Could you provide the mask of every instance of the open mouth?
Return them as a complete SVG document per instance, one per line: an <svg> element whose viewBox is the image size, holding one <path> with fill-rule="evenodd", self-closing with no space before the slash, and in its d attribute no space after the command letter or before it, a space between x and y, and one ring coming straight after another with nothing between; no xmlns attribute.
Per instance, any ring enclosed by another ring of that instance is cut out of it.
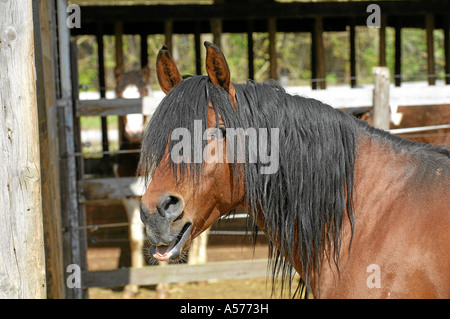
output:
<svg viewBox="0 0 450 319"><path fill-rule="evenodd" d="M170 244L166 245L162 245L154 246L150 247L150 252L154 258L161 261L176 260L180 256L183 247L189 237L190 232L192 228L192 223L186 223L180 232L174 240Z"/></svg>

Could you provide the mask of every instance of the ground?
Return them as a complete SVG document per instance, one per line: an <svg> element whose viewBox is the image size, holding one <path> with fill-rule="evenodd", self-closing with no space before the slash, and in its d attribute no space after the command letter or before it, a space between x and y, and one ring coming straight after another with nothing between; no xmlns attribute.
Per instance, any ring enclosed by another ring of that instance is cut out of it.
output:
<svg viewBox="0 0 450 319"><path fill-rule="evenodd" d="M178 299L240 299L256 299L271 298L271 281L264 278L258 278L254 279L226 280L195 283L177 284L170 284L169 289L169 298ZM92 288L89 291L89 298L100 299L118 299L122 298L122 289ZM157 299L156 287L151 286L149 287L141 287L139 294L134 298L139 299Z"/></svg>
<svg viewBox="0 0 450 319"><path fill-rule="evenodd" d="M255 278L251 279L231 280L219 280L203 282L183 283L170 284L168 290L169 298L178 299L202 299L206 298L213 299L249 299L280 298L279 292L272 295L272 282L271 278ZM267 258L267 245L261 244L256 245L255 250L249 245L241 245L235 246L214 244L217 241L223 241L224 237L220 238L212 239L207 251L208 257L208 261L216 261ZM114 288L89 288L89 298L94 299L122 299L122 287ZM139 294L134 298L139 299L153 299L157 298L156 286L145 286L140 288ZM105 261L106 259L102 257L101 251L97 252L91 250L88 258L94 263L99 264L101 260ZM287 294L283 297L288 298L291 297ZM91 265L91 269L96 265Z"/></svg>

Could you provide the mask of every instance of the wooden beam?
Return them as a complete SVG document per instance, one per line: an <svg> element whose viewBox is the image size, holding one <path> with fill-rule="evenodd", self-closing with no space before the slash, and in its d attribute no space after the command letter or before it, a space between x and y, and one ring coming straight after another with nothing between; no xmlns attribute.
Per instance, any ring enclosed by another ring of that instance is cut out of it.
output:
<svg viewBox="0 0 450 319"><path fill-rule="evenodd" d="M70 42L70 54L71 77L72 95L72 106L76 104L79 94L79 85L78 78L79 80L78 67L78 47L75 40ZM86 229L81 228L78 233L79 238L78 247L80 254L79 259L81 263L77 265L83 270L87 270L87 236ZM75 152L81 153L82 148L81 135L81 124L79 116L73 119L73 129L74 133L73 138L74 148ZM82 227L86 224L86 218L85 205L78 203L78 215L73 217L77 220L78 225ZM84 167L84 159L80 157L76 157L76 178L80 180L84 179L85 174ZM88 298L87 290L81 288L81 298ZM72 113L74 112L73 107L72 108Z"/></svg>
<svg viewBox="0 0 450 319"><path fill-rule="evenodd" d="M253 25L253 20L248 20L247 25L247 50L248 58L247 56L248 64L248 78L252 80L254 80L254 73L255 75L254 68L254 49L253 30L254 26Z"/></svg>
<svg viewBox="0 0 450 319"><path fill-rule="evenodd" d="M64 269L73 264L78 265L82 270L86 269L86 252L85 248L81 243L80 233L76 228L84 225L84 221L79 219L79 207L77 193L77 168L75 158L66 155L75 153L73 92L71 72L70 37L66 19L67 13L67 1L63 0L57 0L58 24L58 52L61 89L61 93L58 97L58 107L57 111L58 121L59 148L60 156L59 166L60 174L60 187L63 240L63 259ZM66 298L82 298L86 296L85 291L77 288L70 288L65 284Z"/></svg>
<svg viewBox="0 0 450 319"><path fill-rule="evenodd" d="M312 34L312 62L314 63L313 70L313 90L318 88L322 89L326 89L325 72L325 58L323 40L323 17L319 16L315 18L314 26Z"/></svg>
<svg viewBox="0 0 450 319"><path fill-rule="evenodd" d="M141 64L141 68L143 68L148 65L148 56L149 58L148 51L148 34L146 33L141 33L140 36L140 54Z"/></svg>
<svg viewBox="0 0 450 319"><path fill-rule="evenodd" d="M356 77L356 45L355 41L356 37L355 23L353 19L350 25L349 39L350 45L350 84L352 88L356 87L356 82L357 84Z"/></svg>
<svg viewBox="0 0 450 319"><path fill-rule="evenodd" d="M123 21L116 21L114 24L115 49L116 68L118 68L122 74L125 73L124 63L123 48ZM109 150L108 144L107 131L107 127L106 117L102 117L102 137L103 151L105 152ZM118 126L119 136L118 141L120 147L123 143L125 132L124 120L123 116L119 116L117 120L118 120ZM102 95L101 98L105 98ZM118 85L118 83L115 84Z"/></svg>
<svg viewBox="0 0 450 319"><path fill-rule="evenodd" d="M400 25L398 24L395 28L395 60L394 71L395 77L394 82L395 80L395 86L399 87L401 84L401 68L402 50L401 29Z"/></svg>
<svg viewBox="0 0 450 319"><path fill-rule="evenodd" d="M269 78L273 79L278 80L277 69L277 61L276 40L276 19L274 18L269 18L268 21L269 43L269 64L270 62L269 71Z"/></svg>
<svg viewBox="0 0 450 319"><path fill-rule="evenodd" d="M214 18L210 20L211 28L211 32L213 35L213 42L218 46L221 48L222 46L222 20L218 18Z"/></svg>
<svg viewBox="0 0 450 319"><path fill-rule="evenodd" d="M427 56L428 78L428 84L431 85L435 85L436 78L435 69L434 45L434 39L433 35L434 25L434 15L432 14L426 14L425 17L426 36L427 48Z"/></svg>
<svg viewBox="0 0 450 319"><path fill-rule="evenodd" d="M122 199L123 197L130 196L142 196L146 190L143 178L129 177L123 177L121 178L101 178L84 180L79 182L79 187L80 201L83 202L89 201L108 200Z"/></svg>
<svg viewBox="0 0 450 319"><path fill-rule="evenodd" d="M444 34L444 44L445 64L445 82L448 86L450 83L450 15L446 16L444 16L444 26L443 30Z"/></svg>
<svg viewBox="0 0 450 319"><path fill-rule="evenodd" d="M99 87L100 97L105 99L106 93L106 79L105 75L104 56L103 28L103 26L100 22L97 27L97 34L96 41L97 39L98 57L98 69ZM102 136L102 147L103 151L109 151L109 146L107 136L107 123L106 118L101 118Z"/></svg>
<svg viewBox="0 0 450 319"><path fill-rule="evenodd" d="M166 46L167 44L169 54L172 56L173 56L173 21L172 19L168 19L164 21L164 27L165 41Z"/></svg>
<svg viewBox="0 0 450 319"><path fill-rule="evenodd" d="M386 33L387 17L384 13L381 16L381 25L379 31L379 66L386 66Z"/></svg>
<svg viewBox="0 0 450 319"><path fill-rule="evenodd" d="M202 68L201 51L201 26L200 22L196 22L194 37L195 58L196 74L201 76L202 72Z"/></svg>
<svg viewBox="0 0 450 319"><path fill-rule="evenodd" d="M45 260L41 193L39 141L35 65L34 55L32 2L27 0L0 2L0 32L1 36L0 67L2 74L0 78L0 142L1 146L0 159L0 239L2 246L0 250L1 269L0 274L0 297L5 298L46 298Z"/></svg>
<svg viewBox="0 0 450 319"><path fill-rule="evenodd" d="M125 6L82 6L81 24L99 21L112 22L125 18L124 22L138 22L147 23L152 20L161 22L167 19L172 19L178 21L201 21L206 19L218 18L226 20L247 19L267 19L273 17L287 19L295 19L314 18L319 14L325 17L343 17L354 16L367 18L366 8L374 1L322 2L300 2L282 3L274 1L251 1L244 4L237 1L222 4L204 5L147 5ZM382 9L383 14L392 15L419 15L427 13L444 14L450 13L450 3L446 0L437 0L419 1L415 0L399 1L388 1L375 1Z"/></svg>
<svg viewBox="0 0 450 319"><path fill-rule="evenodd" d="M161 100L154 97L150 98L146 97L147 98L123 99L119 98L115 99L82 100L77 100L76 111L76 116L104 116L115 115L124 116L128 114L139 114L150 115L159 104Z"/></svg>
<svg viewBox="0 0 450 319"><path fill-rule="evenodd" d="M65 297L65 273L63 269L62 256L63 252L61 228L61 214L59 190L59 170L54 168L58 166L59 158L57 154L58 137L57 132L55 83L53 70L55 62L53 51L54 40L51 30L51 26L54 22L54 17L50 15L54 8L54 2L43 2L33 1L34 40L36 71L37 101L38 109L41 176L41 183L46 186L41 189L45 247L45 255L47 298L54 299L60 299Z"/></svg>
<svg viewBox="0 0 450 319"><path fill-rule="evenodd" d="M210 280L220 280L267 277L268 259L260 259L258 260L228 261L216 262L211 262L204 264L190 265L184 264L170 265L163 267L148 266L141 268L120 268L115 270L83 272L82 277L83 286L86 288L95 287L105 287L124 286L129 284L144 285L153 285L161 283L190 282Z"/></svg>

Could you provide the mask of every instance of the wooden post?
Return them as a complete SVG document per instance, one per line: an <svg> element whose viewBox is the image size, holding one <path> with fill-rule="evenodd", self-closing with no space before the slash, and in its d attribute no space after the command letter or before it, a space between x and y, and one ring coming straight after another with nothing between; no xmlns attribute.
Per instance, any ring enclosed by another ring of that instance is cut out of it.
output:
<svg viewBox="0 0 450 319"><path fill-rule="evenodd" d="M201 22L197 21L195 25L194 43L195 51L195 57L196 73L197 75L201 75L202 71L201 49Z"/></svg>
<svg viewBox="0 0 450 319"><path fill-rule="evenodd" d="M119 68L121 73L125 72L124 66L123 47L123 25L122 21L116 21L114 27L115 44L115 48L116 68ZM122 145L124 137L125 132L124 121L124 117L119 115L118 120L119 141L119 146ZM103 139L106 135L106 141L107 143L107 132L106 121L104 124L103 120L106 120L106 117L102 117L102 133ZM103 68L103 73L99 73L99 77L105 77L104 70ZM103 129L106 129L106 134L103 131ZM105 152L105 145L103 149ZM102 54L103 56L103 51ZM103 97L105 96L100 96Z"/></svg>
<svg viewBox="0 0 450 319"><path fill-rule="evenodd" d="M70 46L70 33L66 23L67 9L67 0L57 0L58 24L58 53L60 61L59 67L61 91L58 95L58 108L57 113L59 126L58 126L60 161L59 170L60 168L61 203L61 207L63 239L63 257L64 271L70 265L77 265L83 271L87 269L85 241L83 239L84 232L79 231L79 227L85 226L85 221L84 216L80 216L81 209L78 202L77 175L77 168L75 158L70 155L75 153L75 141L73 96L72 71L73 63L71 63ZM66 285L65 288L66 298L75 298L79 299L87 296L86 291L80 288L71 288ZM66 276L70 275L66 272Z"/></svg>
<svg viewBox="0 0 450 319"><path fill-rule="evenodd" d="M325 72L325 58L323 40L323 18L319 16L315 18L314 27L312 35L312 62L314 63L313 70L313 80L315 80L315 84L313 81L313 89L319 88L322 89L326 89Z"/></svg>
<svg viewBox="0 0 450 319"><path fill-rule="evenodd" d="M147 39L148 41L148 37L147 33L141 33L140 36L140 50L141 68L142 68L146 67L148 64L148 44Z"/></svg>
<svg viewBox="0 0 450 319"><path fill-rule="evenodd" d="M351 19L350 30L350 77L351 75L350 83L352 88L356 87L356 45L355 40L356 36L355 23L354 19Z"/></svg>
<svg viewBox="0 0 450 319"><path fill-rule="evenodd" d="M105 78L104 55L103 31L103 26L100 22L97 26L97 33L96 38L98 50L98 67L99 87L100 97L105 99L106 93L106 82ZM102 137L102 148L104 152L109 151L109 146L107 134L107 122L106 117L101 117Z"/></svg>
<svg viewBox="0 0 450 319"><path fill-rule="evenodd" d="M173 20L169 19L170 20L165 20L164 24L165 40L165 44L167 45L168 49L170 55L173 56Z"/></svg>
<svg viewBox="0 0 450 319"><path fill-rule="evenodd" d="M248 63L248 78L252 80L254 80L254 50L253 31L254 27L253 24L253 20L248 20L247 25L247 43Z"/></svg>
<svg viewBox="0 0 450 319"><path fill-rule="evenodd" d="M42 206L41 195L41 170L40 163L36 84L33 35L32 2L27 0L16 1L0 2L0 32L1 36L0 67L2 75L0 79L0 205L0 239L2 247L0 251L0 298L46 298L46 282Z"/></svg>
<svg viewBox="0 0 450 319"><path fill-rule="evenodd" d="M59 173L58 167L59 157L56 152L58 143L56 112L56 92L54 76L55 58L53 52L53 45L55 41L51 29L55 18L49 13L54 11L54 1L33 1L34 41L36 68L37 101L38 109L41 176L42 186L42 205L44 230L47 297L53 299L61 299L65 297L65 271L63 270L61 221Z"/></svg>
<svg viewBox="0 0 450 319"><path fill-rule="evenodd" d="M383 14L381 16L381 25L379 31L379 66L386 66L386 34L387 16Z"/></svg>
<svg viewBox="0 0 450 319"><path fill-rule="evenodd" d="M435 85L436 78L435 71L434 45L434 39L433 35L434 25L434 15L429 13L428 12L425 16L426 35L427 47L427 55L428 77L428 84L431 85Z"/></svg>
<svg viewBox="0 0 450 319"><path fill-rule="evenodd" d="M401 38L401 28L399 23L397 23L395 27L395 67L394 65L395 72L394 70L395 78L395 86L399 87L401 84L401 58L402 54L401 49L402 51Z"/></svg>
<svg viewBox="0 0 450 319"><path fill-rule="evenodd" d="M445 62L445 82L448 86L450 83L450 20L450 16L446 15L448 16L444 16L444 26L443 30L444 34L444 42Z"/></svg>
<svg viewBox="0 0 450 319"><path fill-rule="evenodd" d="M373 70L375 83L374 87L373 100L374 126L381 129L385 130L389 130L390 118L389 95L389 87L390 83L389 76L389 69L386 67L375 67Z"/></svg>
<svg viewBox="0 0 450 319"><path fill-rule="evenodd" d="M268 21L269 43L269 78L277 80L278 79L277 72L277 62L276 41L276 18L269 18Z"/></svg>
<svg viewBox="0 0 450 319"><path fill-rule="evenodd" d="M213 42L218 46L221 48L222 46L222 20L218 18L214 18L210 20L211 28L211 32L213 35Z"/></svg>

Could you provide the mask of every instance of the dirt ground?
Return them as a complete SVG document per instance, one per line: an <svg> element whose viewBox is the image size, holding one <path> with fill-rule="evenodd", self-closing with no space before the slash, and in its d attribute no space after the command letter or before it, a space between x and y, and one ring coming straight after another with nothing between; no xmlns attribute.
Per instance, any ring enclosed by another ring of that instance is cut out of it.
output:
<svg viewBox="0 0 450 319"><path fill-rule="evenodd" d="M168 291L168 298L175 299L264 299L271 298L271 280L264 278L232 280L213 281L196 283L184 283L170 284ZM111 289L107 288L91 288L89 291L89 298L94 299L122 299L122 288ZM140 287L139 294L134 297L137 299L157 299L156 286Z"/></svg>
<svg viewBox="0 0 450 319"><path fill-rule="evenodd" d="M271 278L251 278L253 279L230 280L219 280L200 282L168 284L168 298L175 299L254 299L281 298L278 292L272 295L272 282ZM268 254L267 246L263 243L256 245L254 250L252 246L247 244L234 246L226 245L218 245L217 242L223 241L223 238L211 239L211 245L208 245L207 251L208 261L220 261L233 260L256 259L267 258ZM111 268L111 264L115 264L118 257L117 251L111 251L90 249L88 253L88 261L90 270L98 270L107 268ZM89 288L89 299L121 299L123 286L113 288ZM157 299L157 295L156 286L142 286L135 298L138 299ZM288 294L282 297L289 298Z"/></svg>

